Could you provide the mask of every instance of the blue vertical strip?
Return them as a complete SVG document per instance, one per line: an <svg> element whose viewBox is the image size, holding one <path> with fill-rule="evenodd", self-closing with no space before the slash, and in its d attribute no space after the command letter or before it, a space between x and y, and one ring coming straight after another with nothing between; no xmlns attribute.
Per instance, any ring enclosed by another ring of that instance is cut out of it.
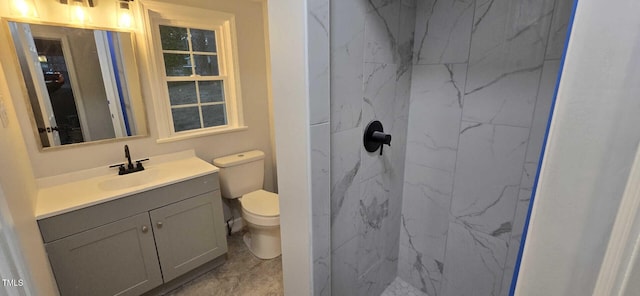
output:
<svg viewBox="0 0 640 296"><path fill-rule="evenodd" d="M545 153L549 132L555 108L556 101L565 61L569 42L572 30L578 3L578 0L574 0L573 4L572 11L568 25L564 49L561 60L559 70L557 75L557 79L549 117L541 151L539 159L537 171L531 196L528 210L521 239L519 251L514 268L514 272L510 288L509 296L514 296L520 268L524 248L528 231L530 219L533 207L542 164Z"/></svg>
<svg viewBox="0 0 640 296"><path fill-rule="evenodd" d="M122 112L124 122L126 130L127 136L131 136L131 133L129 121L127 114L125 102L124 103L123 89L121 84L120 75L118 71L119 67L118 66L118 60L116 55L116 51L113 40L113 36L114 32L107 31L106 33L107 35L109 50L111 57L114 75L118 92L119 100Z"/></svg>

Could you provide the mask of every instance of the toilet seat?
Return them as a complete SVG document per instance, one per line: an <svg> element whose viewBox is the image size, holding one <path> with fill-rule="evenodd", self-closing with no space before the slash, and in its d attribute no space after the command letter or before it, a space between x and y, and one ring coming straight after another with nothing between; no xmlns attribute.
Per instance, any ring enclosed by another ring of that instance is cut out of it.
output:
<svg viewBox="0 0 640 296"><path fill-rule="evenodd" d="M266 217L272 217L279 216L279 198L277 194L263 190L257 190L242 196L241 204L244 209L253 214Z"/></svg>
<svg viewBox="0 0 640 296"><path fill-rule="evenodd" d="M242 208L243 218L248 222L260 226L276 226L280 224L279 213L279 199L278 194L262 190L257 190L242 196L240 200Z"/></svg>

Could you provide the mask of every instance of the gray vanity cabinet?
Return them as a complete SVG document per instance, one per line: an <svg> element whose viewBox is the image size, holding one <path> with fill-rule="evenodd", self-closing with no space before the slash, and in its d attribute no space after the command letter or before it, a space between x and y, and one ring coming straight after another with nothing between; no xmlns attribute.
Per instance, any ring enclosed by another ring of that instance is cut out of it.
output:
<svg viewBox="0 0 640 296"><path fill-rule="evenodd" d="M211 194L205 194L151 211L150 215L154 228L154 235L163 276L165 283L193 269L226 253L227 249L224 228L216 226L216 211Z"/></svg>
<svg viewBox="0 0 640 296"><path fill-rule="evenodd" d="M156 254L156 249L148 213L143 213L129 218L124 219L50 243L46 247L61 295L138 295L155 287L162 284L162 277Z"/></svg>
<svg viewBox="0 0 640 296"><path fill-rule="evenodd" d="M217 174L212 174L139 193L82 209L43 219L38 221L53 272L61 295L140 295L216 259L227 252L227 247L221 199Z"/></svg>

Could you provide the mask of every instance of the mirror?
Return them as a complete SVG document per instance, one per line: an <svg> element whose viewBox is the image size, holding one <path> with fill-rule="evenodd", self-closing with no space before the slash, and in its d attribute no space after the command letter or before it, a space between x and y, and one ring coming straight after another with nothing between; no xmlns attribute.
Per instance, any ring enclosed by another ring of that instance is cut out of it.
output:
<svg viewBox="0 0 640 296"><path fill-rule="evenodd" d="M64 145L114 139L146 134L147 128L132 37L132 33L66 27L62 26L8 22L18 61L20 66L33 115L34 130L43 148Z"/></svg>

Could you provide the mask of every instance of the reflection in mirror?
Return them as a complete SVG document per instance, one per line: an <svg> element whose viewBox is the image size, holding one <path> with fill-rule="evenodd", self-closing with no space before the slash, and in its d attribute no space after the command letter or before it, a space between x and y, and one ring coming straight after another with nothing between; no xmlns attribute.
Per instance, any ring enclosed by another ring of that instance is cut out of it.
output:
<svg viewBox="0 0 640 296"><path fill-rule="evenodd" d="M43 148L47 147L125 137L146 134L146 123L131 33L63 27L57 26L8 22L27 91L35 123L35 128Z"/></svg>

